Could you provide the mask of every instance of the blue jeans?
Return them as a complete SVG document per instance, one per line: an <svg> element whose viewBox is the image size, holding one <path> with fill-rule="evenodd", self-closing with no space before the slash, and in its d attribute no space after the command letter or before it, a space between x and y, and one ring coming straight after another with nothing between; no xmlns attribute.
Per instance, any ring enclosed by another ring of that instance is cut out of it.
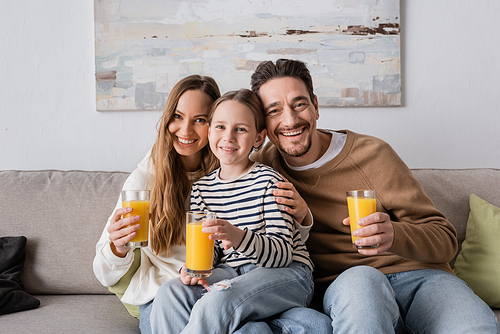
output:
<svg viewBox="0 0 500 334"><path fill-rule="evenodd" d="M295 308L284 312L275 319L266 319L269 329L264 328L262 323L249 323L240 329L239 334L255 334L259 328L262 334L295 333L340 333L482 333L500 333L499 324L494 313L470 288L467 284L452 274L439 270L418 270L385 275L378 270L367 266L349 268L331 284L325 293L323 307L328 316L308 308Z"/></svg>
<svg viewBox="0 0 500 334"><path fill-rule="evenodd" d="M140 312L140 319L139 326L141 333L142 334L151 334L152 332L150 320L150 317L153 301L151 301L148 303L140 306L139 310Z"/></svg>
<svg viewBox="0 0 500 334"><path fill-rule="evenodd" d="M300 307L295 307L273 317L260 321L251 321L246 323L238 330L233 334L332 334L331 319L324 314L310 308Z"/></svg>
<svg viewBox="0 0 500 334"><path fill-rule="evenodd" d="M223 264L216 267L207 281L210 285L225 279L232 281L228 289L219 291L214 289L206 294L202 286L185 285L178 279L170 280L161 286L155 298L150 306L141 307L141 311L146 312L151 306L150 322L152 333L232 333L245 322L263 319L294 307L306 307L310 303L313 293L313 284L311 270L305 265L294 261L288 267L280 268L264 268L248 264L235 269ZM146 324L141 324L141 331L148 328Z"/></svg>
<svg viewBox="0 0 500 334"><path fill-rule="evenodd" d="M500 333L498 321L494 313L470 288L467 284L452 274L439 270L425 269L384 275L379 270L365 266L351 268L342 273L328 288L323 299L324 312L332 318L332 327L335 333L403 333L407 332L413 333Z"/></svg>

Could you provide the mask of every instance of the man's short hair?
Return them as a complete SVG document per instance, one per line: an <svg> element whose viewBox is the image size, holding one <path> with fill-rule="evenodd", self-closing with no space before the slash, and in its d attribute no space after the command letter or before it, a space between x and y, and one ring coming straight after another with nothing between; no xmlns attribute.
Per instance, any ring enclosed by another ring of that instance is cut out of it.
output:
<svg viewBox="0 0 500 334"><path fill-rule="evenodd" d="M312 78L306 65L303 61L288 59L278 59L275 64L271 61L264 61L260 63L251 77L251 87L252 91L259 95L259 90L262 85L271 80L286 77L292 77L300 79L303 81L308 91L311 101L314 102L315 98L313 91L313 87Z"/></svg>

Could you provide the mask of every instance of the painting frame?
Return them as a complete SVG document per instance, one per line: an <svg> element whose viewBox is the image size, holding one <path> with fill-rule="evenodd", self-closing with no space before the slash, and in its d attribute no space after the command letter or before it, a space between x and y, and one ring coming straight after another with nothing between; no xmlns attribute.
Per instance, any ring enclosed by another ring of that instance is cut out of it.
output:
<svg viewBox="0 0 500 334"><path fill-rule="evenodd" d="M145 0L138 3L131 0L94 0L95 29L96 106L98 111L161 110L172 87L181 78L194 73L211 76L218 82L222 92L242 88L249 88L251 74L261 61L288 58L302 60L307 64L313 78L315 91L320 107L401 107L400 0L374 0L314 1L314 3L292 0L263 0L257 6L245 0L200 0L195 2L179 0Z"/></svg>

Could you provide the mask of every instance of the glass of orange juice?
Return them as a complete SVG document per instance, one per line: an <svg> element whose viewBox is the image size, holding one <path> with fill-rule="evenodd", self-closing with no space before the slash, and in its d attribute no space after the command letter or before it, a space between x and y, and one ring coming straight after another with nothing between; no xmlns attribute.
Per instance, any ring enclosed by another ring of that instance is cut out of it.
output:
<svg viewBox="0 0 500 334"><path fill-rule="evenodd" d="M122 190L122 207L131 207L133 211L122 216L126 218L138 215L140 216L140 220L133 225L137 224L141 225L140 229L136 231L136 236L129 242L125 244L126 247L139 248L148 246L149 228L150 199L150 194L149 190Z"/></svg>
<svg viewBox="0 0 500 334"><path fill-rule="evenodd" d="M214 245L214 241L209 239L209 233L202 233L202 224L203 220L209 220L216 219L216 214L212 212L204 212L188 211L186 217L186 263L187 275L191 277L203 278L208 277L212 274Z"/></svg>
<svg viewBox="0 0 500 334"><path fill-rule="evenodd" d="M366 249L377 248L378 244L367 246L359 246L355 244L355 240L359 238L352 235L352 232L355 230L364 227L358 225L358 221L362 218L376 212L376 203L375 190L356 190L352 191L347 191L347 200L350 222L351 233L353 246L358 249Z"/></svg>

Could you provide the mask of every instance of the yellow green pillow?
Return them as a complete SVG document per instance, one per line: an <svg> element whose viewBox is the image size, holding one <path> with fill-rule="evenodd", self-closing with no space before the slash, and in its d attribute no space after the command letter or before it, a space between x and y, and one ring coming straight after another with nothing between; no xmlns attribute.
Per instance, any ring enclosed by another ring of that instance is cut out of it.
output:
<svg viewBox="0 0 500 334"><path fill-rule="evenodd" d="M500 208L493 205L473 194L470 197L470 212L467 225L465 240L462 245L462 249L456 260L454 267L454 271L457 276L469 284L475 293L487 303L491 307L500 309Z"/></svg>
<svg viewBox="0 0 500 334"><path fill-rule="evenodd" d="M108 288L109 291L117 295L120 300L128 287L133 276L139 267L140 265L141 253L139 248L134 249L134 260L131 266L125 275L114 285ZM131 305L132 304L123 303L129 313L133 316L138 319L140 318L139 306Z"/></svg>

